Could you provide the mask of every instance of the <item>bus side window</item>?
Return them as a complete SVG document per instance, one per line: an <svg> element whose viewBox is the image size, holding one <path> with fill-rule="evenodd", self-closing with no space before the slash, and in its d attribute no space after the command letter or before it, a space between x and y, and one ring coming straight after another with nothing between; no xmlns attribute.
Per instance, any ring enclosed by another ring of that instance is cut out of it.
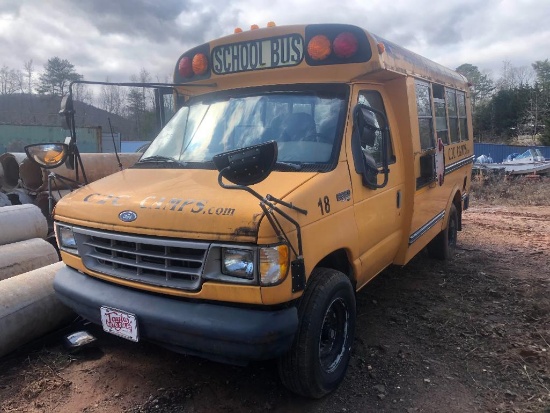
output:
<svg viewBox="0 0 550 413"><path fill-rule="evenodd" d="M448 107L449 128L450 132L450 139L451 143L456 143L460 141L458 115L456 97L456 91L453 89L446 89L446 99Z"/></svg>
<svg viewBox="0 0 550 413"><path fill-rule="evenodd" d="M378 110L386 114L382 97L379 92L370 90L369 90L359 92L358 103L361 104L366 105ZM374 143L371 145L366 142L362 142L361 144L363 151L367 153L374 158L378 166L382 166L381 160L382 160L381 152L382 146L382 133L380 129L375 131L371 131L375 134L374 139ZM392 147L391 138L391 132L390 134L390 138L387 150L388 152L388 159L389 163L395 162L395 158ZM375 122L379 121L376 118ZM378 125L379 127L384 125Z"/></svg>
<svg viewBox="0 0 550 413"><path fill-rule="evenodd" d="M419 130L421 149L423 151L434 148L435 144L433 129L433 118L430 91L430 86L427 82L416 81L416 95L418 115Z"/></svg>
<svg viewBox="0 0 550 413"><path fill-rule="evenodd" d="M448 144L449 142L448 126L447 121L447 110L445 97L444 92L444 87L440 85L436 84L432 84L432 89L434 105L435 113L435 121L437 138L442 140L443 144Z"/></svg>
<svg viewBox="0 0 550 413"><path fill-rule="evenodd" d="M457 91L458 112L460 131L460 141L468 140L469 138L467 124L466 103L465 96L465 92Z"/></svg>

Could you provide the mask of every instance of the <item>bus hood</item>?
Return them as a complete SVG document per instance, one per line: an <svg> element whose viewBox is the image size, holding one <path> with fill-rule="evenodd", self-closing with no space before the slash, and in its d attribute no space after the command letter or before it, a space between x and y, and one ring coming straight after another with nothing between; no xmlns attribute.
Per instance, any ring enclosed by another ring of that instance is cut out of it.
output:
<svg viewBox="0 0 550 413"><path fill-rule="evenodd" d="M211 240L236 240L255 243L258 232L258 224L263 213L259 205L259 200L246 191L225 189L218 185L218 172L214 170L180 169L128 169L91 183L63 197L55 206L55 220L86 227L137 234ZM313 177L317 173L291 172L273 172L267 179L253 187L262 197L269 193L278 198L282 198Z"/></svg>

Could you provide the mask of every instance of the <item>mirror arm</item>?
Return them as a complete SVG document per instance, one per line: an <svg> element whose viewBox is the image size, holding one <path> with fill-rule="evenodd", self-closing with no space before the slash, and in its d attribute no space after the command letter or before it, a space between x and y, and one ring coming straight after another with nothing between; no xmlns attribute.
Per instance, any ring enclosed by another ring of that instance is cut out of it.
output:
<svg viewBox="0 0 550 413"><path fill-rule="evenodd" d="M75 115L74 104L73 97L72 88L74 81L69 84L68 96L64 97L65 101L63 107L63 111L59 113L65 115L66 123L70 132L70 140L69 145L76 145L76 138Z"/></svg>
<svg viewBox="0 0 550 413"><path fill-rule="evenodd" d="M267 193L266 198L266 199L282 205L285 206L290 209L293 209L302 214L307 215L308 211L304 209L300 208L296 206L291 203L288 203L284 201L274 197Z"/></svg>
<svg viewBox="0 0 550 413"><path fill-rule="evenodd" d="M221 171L220 172L218 176L218 183L222 188L227 189L239 189L248 192L261 201L263 201L264 198L258 193L252 189L246 186L242 185L227 185L223 183L223 179L222 173L231 167L226 167L228 168L225 168Z"/></svg>
<svg viewBox="0 0 550 413"><path fill-rule="evenodd" d="M288 237L272 210L267 208L266 203L260 202L260 206L262 209L280 241L286 240L288 244L292 251L297 257L301 256L290 242Z"/></svg>
<svg viewBox="0 0 550 413"><path fill-rule="evenodd" d="M80 168L82 172L83 179L85 184L89 183L87 179L81 156L80 155L77 145L75 144L73 149L75 158L76 158L75 169L75 174L77 182L78 180L78 165L80 165Z"/></svg>
<svg viewBox="0 0 550 413"><path fill-rule="evenodd" d="M52 183L54 180L58 180L63 183L68 182L80 186L82 185L79 181L68 178L55 173L56 172L49 172L48 177L48 210L51 217L52 213L53 213L54 201Z"/></svg>
<svg viewBox="0 0 550 413"><path fill-rule="evenodd" d="M243 190L249 193L255 197L260 201L260 205L265 212L265 208L269 208L268 212L272 214L275 211L295 226L297 232L298 250L297 255L287 235L283 232L284 237L295 254L298 259L303 259L303 252L301 230L299 223L294 219L275 205L272 201L278 202L279 200L269 195L263 197L257 192L247 186L239 185L227 185L223 183L223 173L230 167L226 167L219 172L218 179L218 184L225 189L232 189ZM280 234L279 229L272 220L268 218L268 219L278 236ZM291 204L284 202L283 205L290 207ZM305 215L308 211L302 210ZM291 209L297 209L293 205Z"/></svg>
<svg viewBox="0 0 550 413"><path fill-rule="evenodd" d="M382 150L383 154L382 159L383 168L382 171L384 174L384 179L383 183L378 188L382 188L387 185L389 178L388 154L388 148L389 130L387 126L387 118L386 120L386 125L383 129Z"/></svg>

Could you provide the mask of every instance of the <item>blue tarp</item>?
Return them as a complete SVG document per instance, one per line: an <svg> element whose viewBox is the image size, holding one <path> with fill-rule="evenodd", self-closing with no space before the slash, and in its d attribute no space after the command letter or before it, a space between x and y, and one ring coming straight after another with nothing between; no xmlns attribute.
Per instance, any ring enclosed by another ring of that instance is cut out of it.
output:
<svg viewBox="0 0 550 413"><path fill-rule="evenodd" d="M496 144L480 143L474 143L474 151L476 159L481 155L490 156L495 163L500 163L510 155L514 153L518 153L520 154L531 148L535 149L539 149L542 153L546 160L550 159L550 146L520 146Z"/></svg>

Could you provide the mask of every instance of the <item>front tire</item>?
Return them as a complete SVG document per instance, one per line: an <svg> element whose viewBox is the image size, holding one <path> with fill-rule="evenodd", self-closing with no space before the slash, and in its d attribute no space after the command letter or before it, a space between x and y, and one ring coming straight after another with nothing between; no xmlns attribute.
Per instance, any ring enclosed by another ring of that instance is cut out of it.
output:
<svg viewBox="0 0 550 413"><path fill-rule="evenodd" d="M454 204L451 204L449 213L449 217L446 228L439 233L428 245L428 253L433 258L443 260L448 260L453 254L456 248L457 243L458 225L458 215L457 210Z"/></svg>
<svg viewBox="0 0 550 413"><path fill-rule="evenodd" d="M292 347L289 352L279 359L279 374L283 383L289 390L306 397L319 398L333 391L344 379L351 353L351 346L354 338L356 314L355 293L351 283L347 276L339 271L323 268L318 268L313 271L310 282L299 305L299 323Z"/></svg>

